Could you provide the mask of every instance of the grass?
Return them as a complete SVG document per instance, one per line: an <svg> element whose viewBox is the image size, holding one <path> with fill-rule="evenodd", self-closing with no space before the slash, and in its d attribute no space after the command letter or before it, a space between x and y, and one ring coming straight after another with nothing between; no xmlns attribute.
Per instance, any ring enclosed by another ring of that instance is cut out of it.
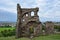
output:
<svg viewBox="0 0 60 40"><path fill-rule="evenodd" d="M0 32L5 30L9 30L10 29L11 30L16 29L11 27L9 28L0 28Z"/></svg>
<svg viewBox="0 0 60 40"><path fill-rule="evenodd" d="M54 35L45 36L41 36L33 38L32 40L60 40L60 34L52 34ZM28 38L22 38L16 39L15 36L11 36L13 37L0 37L0 40L31 40Z"/></svg>
<svg viewBox="0 0 60 40"><path fill-rule="evenodd" d="M32 38L32 40L60 40L60 34L52 34L54 35L42 36ZM0 37L0 40L31 40L28 38L22 38L16 39L15 36L10 36L12 37ZM0 32L6 30L10 30L8 29L12 30L16 28L0 28Z"/></svg>

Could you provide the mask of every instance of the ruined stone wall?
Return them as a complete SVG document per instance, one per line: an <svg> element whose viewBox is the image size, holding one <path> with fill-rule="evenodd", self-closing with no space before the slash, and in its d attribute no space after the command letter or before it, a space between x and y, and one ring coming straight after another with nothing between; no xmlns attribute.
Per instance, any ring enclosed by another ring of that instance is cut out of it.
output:
<svg viewBox="0 0 60 40"><path fill-rule="evenodd" d="M33 34L33 36L38 36L42 34L42 23L39 21L39 17L37 13L38 13L39 9L38 7L34 8L21 8L19 4L17 4L17 18L16 31L16 38L28 36L32 36L30 35ZM52 22L46 22L45 25L46 23L45 28L45 32L46 34L50 34L54 33L54 23ZM33 29L33 33L30 33L30 27L34 28ZM31 12L34 12L34 16L31 16Z"/></svg>
<svg viewBox="0 0 60 40"><path fill-rule="evenodd" d="M45 29L45 33L48 34L53 34L54 32L54 23L52 22L46 22Z"/></svg>
<svg viewBox="0 0 60 40"><path fill-rule="evenodd" d="M31 33L35 36L40 34L38 33L41 33L40 29L41 30L42 30L41 23L38 22L40 22L39 19L39 15L38 17L37 13L39 9L40 8L21 8L19 4L17 4L17 21L16 34L16 38L21 37L32 35L28 33L30 33L30 30L29 30L31 26L33 29L33 33ZM34 15L32 16L31 17L31 12L34 12ZM30 25L30 26L29 27L29 25ZM35 29L34 30L34 28L35 28ZM37 35L34 35L35 34Z"/></svg>

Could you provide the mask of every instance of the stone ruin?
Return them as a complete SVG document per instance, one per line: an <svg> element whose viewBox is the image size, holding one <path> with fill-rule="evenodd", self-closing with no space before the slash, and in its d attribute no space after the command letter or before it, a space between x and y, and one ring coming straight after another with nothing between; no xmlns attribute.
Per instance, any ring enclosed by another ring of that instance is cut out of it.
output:
<svg viewBox="0 0 60 40"><path fill-rule="evenodd" d="M46 34L50 34L54 33L54 23L49 21L48 20L45 24L45 32Z"/></svg>
<svg viewBox="0 0 60 40"><path fill-rule="evenodd" d="M24 37L28 37L32 35L34 36L38 36L42 34L42 24L39 20L39 16L37 14L39 10L39 8L38 7L34 8L21 8L21 7L18 3L17 6L17 19L16 32L16 38ZM49 31L53 32L53 24L52 24L49 22L47 22L46 25L46 33L51 33ZM34 16L31 16L31 12L34 12ZM51 24L51 25L50 26L50 24Z"/></svg>

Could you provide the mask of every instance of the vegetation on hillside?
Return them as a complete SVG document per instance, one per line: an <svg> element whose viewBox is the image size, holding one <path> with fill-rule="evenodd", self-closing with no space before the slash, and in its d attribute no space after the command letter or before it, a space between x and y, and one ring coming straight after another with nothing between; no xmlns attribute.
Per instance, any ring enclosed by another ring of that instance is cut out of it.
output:
<svg viewBox="0 0 60 40"><path fill-rule="evenodd" d="M60 40L60 34L52 34L54 35L42 36L32 38L32 40ZM0 40L30 40L30 38L20 38L16 39L15 36L10 36L12 37L0 37Z"/></svg>
<svg viewBox="0 0 60 40"><path fill-rule="evenodd" d="M0 37L4 37L13 36L15 35L15 28L9 27L0 27Z"/></svg>

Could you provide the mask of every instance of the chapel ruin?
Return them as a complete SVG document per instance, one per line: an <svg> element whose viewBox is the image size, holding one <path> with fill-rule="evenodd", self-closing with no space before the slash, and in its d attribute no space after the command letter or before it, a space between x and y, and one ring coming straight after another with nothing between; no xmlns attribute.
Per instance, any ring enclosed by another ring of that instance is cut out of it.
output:
<svg viewBox="0 0 60 40"><path fill-rule="evenodd" d="M39 20L39 16L37 14L39 10L39 8L38 7L34 8L21 8L21 7L18 3L17 5L17 19L16 32L16 38L24 37L28 37L32 35L35 36L40 36L38 35L42 34L42 24ZM31 12L34 12L34 15L32 16L31 17ZM49 29L46 30L49 31ZM48 23L48 25L49 25L49 24ZM47 27L47 26L46 25L46 27Z"/></svg>

